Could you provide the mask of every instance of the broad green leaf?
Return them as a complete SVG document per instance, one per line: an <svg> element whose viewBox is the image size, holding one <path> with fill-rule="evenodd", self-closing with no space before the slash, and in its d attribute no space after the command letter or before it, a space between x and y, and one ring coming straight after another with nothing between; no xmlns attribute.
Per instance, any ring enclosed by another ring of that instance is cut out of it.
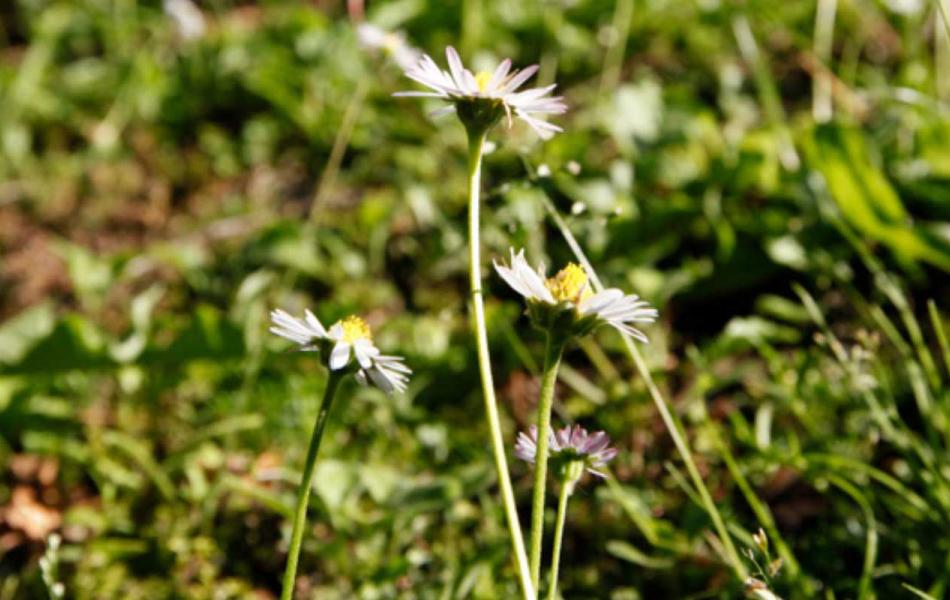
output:
<svg viewBox="0 0 950 600"><path fill-rule="evenodd" d="M806 151L813 168L820 172L826 180L830 193L846 222L864 236L884 244L905 261L923 260L950 272L950 245L923 234L919 224L915 224L892 186L879 167L872 162L861 132L855 129L842 126L829 125L815 128L810 139L806 140Z"/></svg>

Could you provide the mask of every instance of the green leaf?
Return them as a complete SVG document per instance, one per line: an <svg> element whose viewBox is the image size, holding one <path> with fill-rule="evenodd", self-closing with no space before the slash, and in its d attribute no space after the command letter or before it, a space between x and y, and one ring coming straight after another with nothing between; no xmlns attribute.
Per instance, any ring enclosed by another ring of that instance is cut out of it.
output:
<svg viewBox="0 0 950 600"><path fill-rule="evenodd" d="M922 234L921 225L913 222L896 192L882 171L872 162L860 131L849 127L834 125L815 127L810 139L806 141L806 153L813 167L825 177L830 193L846 222L863 235L886 245L904 261L924 260L950 272L950 245L933 236Z"/></svg>
<svg viewBox="0 0 950 600"><path fill-rule="evenodd" d="M606 548L609 553L621 559L649 569L667 569L672 567L674 563L672 559L660 557L653 557L648 555L625 541L613 540L607 543Z"/></svg>
<svg viewBox="0 0 950 600"><path fill-rule="evenodd" d="M55 318L51 302L45 302L21 313L0 325L0 363L12 364L20 361L34 344L44 337L49 335L54 327Z"/></svg>
<svg viewBox="0 0 950 600"><path fill-rule="evenodd" d="M116 365L105 352L105 343L101 332L89 321L78 315L66 315L55 327L50 334L34 345L22 359L8 370L9 373L35 373L104 368Z"/></svg>

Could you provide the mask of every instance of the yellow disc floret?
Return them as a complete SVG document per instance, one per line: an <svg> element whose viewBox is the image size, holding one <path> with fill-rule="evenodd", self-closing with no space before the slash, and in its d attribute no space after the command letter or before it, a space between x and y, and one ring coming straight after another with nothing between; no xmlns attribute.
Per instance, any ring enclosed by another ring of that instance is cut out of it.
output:
<svg viewBox="0 0 950 600"><path fill-rule="evenodd" d="M588 278L584 270L578 264L570 263L553 277L549 278L545 283L547 288L558 302L572 302L576 304L591 294L588 284Z"/></svg>
<svg viewBox="0 0 950 600"><path fill-rule="evenodd" d="M362 318L352 315L341 320L339 323L343 330L342 340L351 344L361 339L372 340L371 331L367 323Z"/></svg>
<svg viewBox="0 0 950 600"><path fill-rule="evenodd" d="M475 75L475 80L479 90L482 93L486 92L487 87L492 78L492 73L481 71Z"/></svg>

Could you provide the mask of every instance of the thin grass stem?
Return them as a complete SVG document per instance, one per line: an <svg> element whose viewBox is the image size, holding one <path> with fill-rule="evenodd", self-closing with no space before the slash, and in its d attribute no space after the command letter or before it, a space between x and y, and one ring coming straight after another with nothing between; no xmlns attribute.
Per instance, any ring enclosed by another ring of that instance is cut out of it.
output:
<svg viewBox="0 0 950 600"><path fill-rule="evenodd" d="M315 193L311 205L309 218L312 222L316 220L322 200L333 189L345 153L369 89L369 78L361 78L346 109Z"/></svg>

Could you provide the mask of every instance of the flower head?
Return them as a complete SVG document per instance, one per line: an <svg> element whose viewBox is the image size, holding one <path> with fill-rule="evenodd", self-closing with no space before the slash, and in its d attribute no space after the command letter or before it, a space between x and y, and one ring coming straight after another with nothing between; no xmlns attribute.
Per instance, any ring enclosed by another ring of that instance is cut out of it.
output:
<svg viewBox="0 0 950 600"><path fill-rule="evenodd" d="M517 253L511 248L509 265L493 262L496 270L511 288L526 298L530 316L537 326L546 330L564 330L571 335L584 335L600 324L607 324L643 342L647 342L647 337L630 323L653 323L658 315L657 310L635 295L626 295L620 289L612 288L595 293L591 288L588 276L582 267L571 263L549 279L546 275L542 264L537 270L531 268L524 257L524 249Z"/></svg>
<svg viewBox="0 0 950 600"><path fill-rule="evenodd" d="M398 92L395 96L432 97L449 101L452 105L435 113L440 114L454 110L466 126L487 129L496 123L502 116L506 116L510 128L513 115L527 123L541 138L546 139L563 129L538 117L550 114L563 114L567 108L562 98L549 96L556 85L517 91L539 68L536 64L521 70L511 70L511 59L504 59L493 72L484 71L474 74L464 67L456 50L450 46L445 49L449 70L442 70L429 55L424 54L415 66L406 70L406 76L429 88L430 92Z"/></svg>
<svg viewBox="0 0 950 600"><path fill-rule="evenodd" d="M374 345L369 325L359 316L348 316L326 329L313 313L306 309L304 319L297 318L280 309L274 309L271 314L272 327L270 331L299 345L302 351L320 351L332 372L353 367L356 371L356 379L363 385L369 380L386 393L405 391L411 370L403 364L403 357L385 355Z"/></svg>
<svg viewBox="0 0 950 600"><path fill-rule="evenodd" d="M606 474L599 470L617 455L617 449L610 446L610 439L604 431L598 431L590 434L579 425L568 426L556 431L549 431L549 447L552 461L563 465L580 462L586 471L600 478L605 478ZM515 456L534 465L537 450L537 427L532 425L527 433L519 432L515 448Z"/></svg>
<svg viewBox="0 0 950 600"><path fill-rule="evenodd" d="M419 61L421 52L407 42L405 34L401 31L390 32L370 23L360 23L356 29L357 37L361 46L367 49L375 51L381 51L392 58L397 65L404 70L412 69Z"/></svg>
<svg viewBox="0 0 950 600"><path fill-rule="evenodd" d="M191 40L200 38L205 34L206 28L205 19L200 9L190 0L164 0L163 5L164 13L173 20L179 35L183 40Z"/></svg>

